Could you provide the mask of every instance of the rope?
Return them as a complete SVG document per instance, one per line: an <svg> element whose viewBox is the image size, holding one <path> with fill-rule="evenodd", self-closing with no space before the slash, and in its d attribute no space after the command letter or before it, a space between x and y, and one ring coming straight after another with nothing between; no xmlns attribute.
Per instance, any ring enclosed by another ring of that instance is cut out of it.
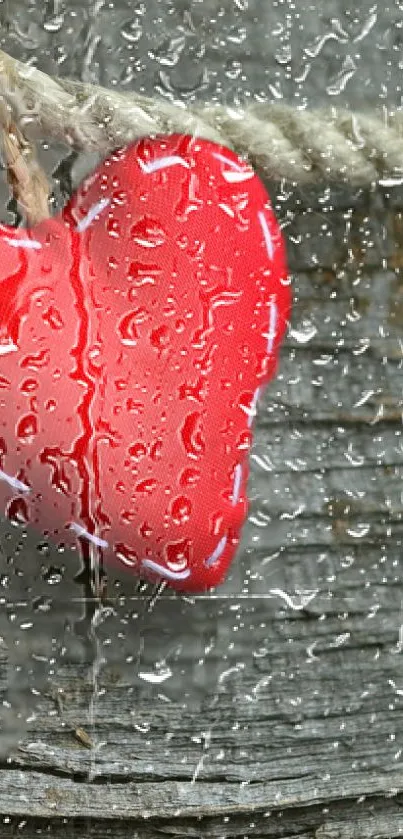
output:
<svg viewBox="0 0 403 839"><path fill-rule="evenodd" d="M272 180L284 180L300 184L322 181L367 185L377 182L386 185L403 184L403 111L356 113L334 108L306 111L285 105L255 104L236 110L220 105L196 105L192 107L134 93L127 94L75 81L54 78L31 66L24 64L0 50L0 97L7 106L24 135L49 137L82 150L106 153L141 136L162 133L187 133L222 143L248 159L250 163Z"/></svg>
<svg viewBox="0 0 403 839"><path fill-rule="evenodd" d="M25 215L28 226L32 226L50 216L49 202L50 187L45 174L37 161L33 145L27 141L20 129L14 122L9 111L0 100L0 120L3 130L0 134L2 149L7 165L7 177L15 198L21 211Z"/></svg>

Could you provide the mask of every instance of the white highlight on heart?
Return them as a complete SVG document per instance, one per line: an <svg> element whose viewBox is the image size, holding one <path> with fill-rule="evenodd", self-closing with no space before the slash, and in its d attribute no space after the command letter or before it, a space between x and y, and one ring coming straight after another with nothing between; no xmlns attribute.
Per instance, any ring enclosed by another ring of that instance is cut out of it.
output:
<svg viewBox="0 0 403 839"><path fill-rule="evenodd" d="M214 551L205 561L205 566L209 567L215 563L221 556L226 546L227 542L227 537L226 535L222 537Z"/></svg>
<svg viewBox="0 0 403 839"><path fill-rule="evenodd" d="M107 548L109 544L107 541L90 533L83 527L77 523L73 522L70 526L70 529L74 531L78 536L85 538L92 543L99 547Z"/></svg>
<svg viewBox="0 0 403 839"><path fill-rule="evenodd" d="M149 163L145 163L141 158L138 158L139 165L143 172L143 173L150 174L163 169L176 165L180 165L188 169L190 168L190 164L179 156L172 155L157 159Z"/></svg>
<svg viewBox="0 0 403 839"><path fill-rule="evenodd" d="M233 491L232 506L235 506L238 502L242 476L242 465L238 463L235 469L234 482L233 487Z"/></svg>
<svg viewBox="0 0 403 839"><path fill-rule="evenodd" d="M229 183L239 183L255 177L254 171L250 168L246 169L236 162L231 160L219 153L213 153L213 157L230 167L230 170L225 170L221 173L224 179Z"/></svg>
<svg viewBox="0 0 403 839"><path fill-rule="evenodd" d="M142 564L146 567L160 575L172 580L180 580L185 579L189 577L191 573L190 569L184 569L181 571L174 571L165 567L154 561L149 559L143 559Z"/></svg>
<svg viewBox="0 0 403 839"><path fill-rule="evenodd" d="M11 341L8 343L0 343L0 356L3 355L13 352L18 350L18 347L14 344L15 343Z"/></svg>
<svg viewBox="0 0 403 839"><path fill-rule="evenodd" d="M9 245L13 247L20 247L28 249L33 249L38 250L42 248L42 244L36 240L28 239L13 239L8 237L4 237L4 241Z"/></svg>
<svg viewBox="0 0 403 839"><path fill-rule="evenodd" d="M258 211L258 217L263 233L267 251L270 259L272 260L274 255L274 248L272 239L265 215L263 211Z"/></svg>
<svg viewBox="0 0 403 839"><path fill-rule="evenodd" d="M235 213L234 211L230 206L223 202L219 202L221 203L218 203L219 208L223 210L229 217L233 218L235 217Z"/></svg>
<svg viewBox="0 0 403 839"><path fill-rule="evenodd" d="M9 484L10 486L19 491L26 492L30 492L31 488L23 483L19 479L12 477L14 476L9 475L2 470L0 470L0 480L3 480Z"/></svg>
<svg viewBox="0 0 403 839"><path fill-rule="evenodd" d="M248 415L248 422L247 420L248 427L251 427L253 420L256 415L256 410L257 402L259 398L260 394L260 388L257 388L254 393L253 397L252 402L249 409L243 408L243 410L247 411Z"/></svg>
<svg viewBox="0 0 403 839"><path fill-rule="evenodd" d="M223 170L222 174L224 178L228 183L233 184L240 183L255 177L255 173L252 171L237 172L235 171L229 171Z"/></svg>
<svg viewBox="0 0 403 839"><path fill-rule="evenodd" d="M276 336L277 314L277 306L274 299L269 300L269 307L270 311L269 318L269 330L268 334L267 347L266 349L268 353L272 353L274 340Z"/></svg>
<svg viewBox="0 0 403 839"><path fill-rule="evenodd" d="M88 229L88 228L99 214L110 204L110 199L103 198L92 207L90 209L86 216L77 223L76 228L77 232L81 233Z"/></svg>
<svg viewBox="0 0 403 839"><path fill-rule="evenodd" d="M219 160L229 166L233 169L239 172L244 172L244 167L239 163L230 159L224 155L223 155L215 151L212 155L215 159Z"/></svg>

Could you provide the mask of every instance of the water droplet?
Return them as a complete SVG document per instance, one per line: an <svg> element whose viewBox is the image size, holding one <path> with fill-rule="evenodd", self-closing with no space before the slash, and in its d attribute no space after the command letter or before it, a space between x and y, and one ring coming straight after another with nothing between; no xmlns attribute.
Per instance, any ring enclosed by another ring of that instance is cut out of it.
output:
<svg viewBox="0 0 403 839"><path fill-rule="evenodd" d="M28 378L23 381L20 387L20 391L25 395L29 395L30 394L39 387L39 383L36 379L32 378Z"/></svg>
<svg viewBox="0 0 403 839"><path fill-rule="evenodd" d="M294 339L299 343L304 344L312 340L317 333L317 329L314 324L308 321L304 321L299 329L294 328L290 328L289 333L290 337Z"/></svg>
<svg viewBox="0 0 403 839"><path fill-rule="evenodd" d="M334 96L339 95L345 88L348 82L356 72L357 66L352 57L348 55L344 61L341 70L333 80L326 88L327 93Z"/></svg>
<svg viewBox="0 0 403 839"><path fill-rule="evenodd" d="M64 326L64 322L60 311L53 306L50 306L43 314L43 318L44 322L48 324L51 328L55 330L62 329Z"/></svg>
<svg viewBox="0 0 403 839"><path fill-rule="evenodd" d="M238 45L243 43L247 37L247 30L245 26L233 25L229 30L227 37L228 41Z"/></svg>
<svg viewBox="0 0 403 839"><path fill-rule="evenodd" d="M191 457L196 459L205 452L205 441L202 433L201 422L201 414L195 411L187 416L180 430L181 439L186 453Z"/></svg>
<svg viewBox="0 0 403 839"><path fill-rule="evenodd" d="M119 336L123 344L127 346L135 346L139 336L136 326L137 321L136 318L136 309L124 315L118 324L118 330Z"/></svg>
<svg viewBox="0 0 403 839"><path fill-rule="evenodd" d="M173 298L169 297L168 297L165 305L164 306L162 311L164 316L169 317L175 314L177 305L176 302Z"/></svg>
<svg viewBox="0 0 403 839"><path fill-rule="evenodd" d="M370 525L366 523L358 523L354 528L352 527L346 529L347 534L357 539L361 539L368 535L370 531Z"/></svg>
<svg viewBox="0 0 403 839"><path fill-rule="evenodd" d="M153 461L157 461L161 459L162 455L162 440L158 440L154 442L150 448L150 456Z"/></svg>
<svg viewBox="0 0 403 839"><path fill-rule="evenodd" d="M132 567L136 566L139 562L139 558L137 554L134 550L123 543L116 543L114 547L115 552L117 557L123 564L127 566Z"/></svg>
<svg viewBox="0 0 403 839"><path fill-rule="evenodd" d="M120 521L124 524L131 524L136 521L137 515L138 514L133 511L132 511L126 510L128 511L122 511L120 515Z"/></svg>
<svg viewBox="0 0 403 839"><path fill-rule="evenodd" d="M150 495L154 491L157 486L157 481L151 478L147 478L140 482L135 486L135 491L142 494Z"/></svg>
<svg viewBox="0 0 403 839"><path fill-rule="evenodd" d="M37 550L41 555L48 556L50 555L51 550L50 546L48 542L41 542L37 544L36 548Z"/></svg>
<svg viewBox="0 0 403 839"><path fill-rule="evenodd" d="M108 267L111 271L115 271L118 267L119 266L119 262L117 258L113 256L109 256L111 257L108 257L107 262Z"/></svg>
<svg viewBox="0 0 403 839"><path fill-rule="evenodd" d="M292 56L291 45L285 42L282 46L277 49L274 56L276 61L281 65L285 65L291 63Z"/></svg>
<svg viewBox="0 0 403 839"><path fill-rule="evenodd" d="M32 602L33 612L40 612L45 613L50 611L52 607L52 601L50 598L40 597L36 597Z"/></svg>
<svg viewBox="0 0 403 839"><path fill-rule="evenodd" d="M117 218L112 216L107 219L106 227L108 235L113 238L120 238L121 232L120 224Z"/></svg>
<svg viewBox="0 0 403 839"><path fill-rule="evenodd" d="M189 499L184 496L178 496L172 501L171 508L171 514L173 521L177 524L182 524L186 523L189 519L192 509L192 505Z"/></svg>
<svg viewBox="0 0 403 839"><path fill-rule="evenodd" d="M210 515L210 528L209 533L210 531L211 536L218 536L222 529L223 521L223 516L221 512L216 512Z"/></svg>
<svg viewBox="0 0 403 839"><path fill-rule="evenodd" d="M199 470L195 468L189 467L183 470L180 476L179 482L181 486L185 487L187 486L191 487L196 485L200 479L201 475Z"/></svg>
<svg viewBox="0 0 403 839"><path fill-rule="evenodd" d="M144 443L139 441L132 444L129 448L128 452L130 457L136 460L139 460L146 455L147 449Z"/></svg>
<svg viewBox="0 0 403 839"><path fill-rule="evenodd" d="M232 80L236 80L241 76L243 68L242 64L239 60L233 59L228 59L226 63L225 69L225 73L228 78Z"/></svg>
<svg viewBox="0 0 403 839"><path fill-rule="evenodd" d="M359 33L355 36L354 41L356 43L364 39L370 32L377 21L378 17L376 6L371 9L370 13L367 18L364 22Z"/></svg>
<svg viewBox="0 0 403 839"><path fill-rule="evenodd" d="M281 598L290 609L297 611L303 611L307 606L317 595L319 590L318 589L306 590L297 590L291 594L280 588L273 589L270 589L270 594Z"/></svg>
<svg viewBox="0 0 403 839"><path fill-rule="evenodd" d="M154 684L160 684L162 683L172 676L172 672L170 668L166 667L154 672L144 672L142 671L138 673L139 677L145 681Z"/></svg>
<svg viewBox="0 0 403 839"><path fill-rule="evenodd" d="M112 199L114 203L120 206L125 204L125 203L127 199L127 193L123 190L115 190L112 194Z"/></svg>
<svg viewBox="0 0 403 839"><path fill-rule="evenodd" d="M142 36L143 30L140 21L137 19L135 19L121 29L121 34L124 40L130 43L137 43Z"/></svg>
<svg viewBox="0 0 403 839"><path fill-rule="evenodd" d="M184 569L190 563L191 543L189 539L184 539L177 542L171 542L166 545L164 549L165 559L167 566L174 571L179 571Z"/></svg>
<svg viewBox="0 0 403 839"><path fill-rule="evenodd" d="M46 20L45 20L43 24L43 28L48 32L52 33L59 32L64 24L65 16L64 12L54 15Z"/></svg>
<svg viewBox="0 0 403 839"><path fill-rule="evenodd" d="M170 340L170 331L166 325L162 325L152 331L150 335L150 339L152 346L156 349L160 351L165 349L169 346Z"/></svg>
<svg viewBox="0 0 403 839"><path fill-rule="evenodd" d="M25 526L29 522L29 518L28 507L26 501L22 498L17 497L12 499L8 504L6 508L6 516L12 524L20 526L22 525Z"/></svg>
<svg viewBox="0 0 403 839"><path fill-rule="evenodd" d="M158 75L160 86L171 94L178 95L182 97L193 97L196 91L201 90L206 87L208 79L208 69L199 63L193 63L192 68L187 64L187 72L184 76L177 68L172 69L170 74L163 70L159 70Z"/></svg>
<svg viewBox="0 0 403 839"><path fill-rule="evenodd" d="M66 472L66 465L60 461L60 451L47 448L45 448L39 455L40 462L49 465L51 468L51 475L50 479L51 485L55 487L56 490L66 495L68 495L71 490L71 481Z"/></svg>
<svg viewBox="0 0 403 839"><path fill-rule="evenodd" d="M175 323L175 329L178 334L184 333L183 332L185 328L185 323L182 319L178 319Z"/></svg>
<svg viewBox="0 0 403 839"><path fill-rule="evenodd" d="M37 371L44 367L48 365L50 358L50 351L46 349L34 354L25 357L21 362L21 368L28 368L32 370Z"/></svg>
<svg viewBox="0 0 403 839"><path fill-rule="evenodd" d="M142 246L148 248L153 248L162 245L166 240L167 236L166 232L158 220L150 217L145 216L132 227L131 234L133 241Z"/></svg>
<svg viewBox="0 0 403 839"><path fill-rule="evenodd" d="M63 579L64 569L55 566L51 566L45 570L42 575L44 581L50 585L56 585L60 583Z"/></svg>
<svg viewBox="0 0 403 839"><path fill-rule="evenodd" d="M140 415L144 413L144 404L141 402L132 398L128 398L126 401L126 408L129 413Z"/></svg>
<svg viewBox="0 0 403 839"><path fill-rule="evenodd" d="M238 450L244 450L248 451L251 447L253 439L252 434L250 430L245 430L239 435L236 446Z"/></svg>
<svg viewBox="0 0 403 839"><path fill-rule="evenodd" d="M128 385L128 380L126 379L118 378L120 379L116 379L114 383L117 391L121 391L127 389Z"/></svg>
<svg viewBox="0 0 403 839"><path fill-rule="evenodd" d="M178 390L179 400L188 399L193 400L199 402L203 402L207 395L208 391L208 383L205 378L199 378L194 385L187 383L180 385Z"/></svg>
<svg viewBox="0 0 403 839"><path fill-rule="evenodd" d="M147 522L143 522L139 527L139 531L140 535L144 538L148 538L152 535L153 531L151 527Z"/></svg>
<svg viewBox="0 0 403 839"><path fill-rule="evenodd" d="M33 442L34 438L38 432L38 422L37 417L33 414L27 414L19 420L16 429L16 436L22 443L29 444Z"/></svg>
<svg viewBox="0 0 403 839"><path fill-rule="evenodd" d="M206 352L204 356L194 361L194 366L203 376L207 376L212 372L213 366L214 356L217 350L217 344L212 344Z"/></svg>
<svg viewBox="0 0 403 839"><path fill-rule="evenodd" d="M5 439L2 437L0 437L0 460L2 460L2 459L7 452L7 445Z"/></svg>
<svg viewBox="0 0 403 839"><path fill-rule="evenodd" d="M182 233L177 237L176 242L178 246L181 250L187 250L189 245L189 240L187 235L183 233Z"/></svg>
<svg viewBox="0 0 403 839"><path fill-rule="evenodd" d="M149 264L136 261L132 261L128 267L127 276L128 281L135 283L136 287L140 287L149 284L154 285L157 277L161 276L162 270L161 266L154 263Z"/></svg>

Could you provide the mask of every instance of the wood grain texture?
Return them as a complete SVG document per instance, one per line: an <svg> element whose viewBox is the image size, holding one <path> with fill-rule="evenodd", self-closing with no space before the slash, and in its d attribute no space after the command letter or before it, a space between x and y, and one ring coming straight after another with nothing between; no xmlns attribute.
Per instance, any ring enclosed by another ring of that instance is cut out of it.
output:
<svg viewBox="0 0 403 839"><path fill-rule="evenodd" d="M1 528L0 620L0 839L200 839L397 839L403 832L403 686L402 463L403 187L354 190L324 185L286 190L267 184L286 237L294 294L293 329L283 353L279 374L259 405L250 474L251 509L236 564L225 587L213 597L184 599L165 594L153 605L125 575L108 580L110 603L89 622L75 574L80 570L76 555L53 551L14 528ZM341 104L357 110L401 106L401 74L396 57L401 45L401 10L396 2L375 9L374 0L313 2L285 3L171 0L45 3L8 0L0 4L1 48L49 73L105 85L171 96L171 87L183 100L222 101L236 106L246 97L279 96L296 107ZM38 153L53 187L54 212L98 161L92 155L68 156L52 144ZM4 176L0 188L2 222L15 223ZM337 96L329 92L353 56L357 69ZM92 749L76 737L77 728L87 733Z"/></svg>
<svg viewBox="0 0 403 839"><path fill-rule="evenodd" d="M79 587L74 582L75 556L36 550L14 530L2 538L7 561L2 579L0 678L3 759L0 770L0 812L3 816L2 837L58 836L127 839L137 837L269 837L273 839L392 839L403 832L403 654L402 337L403 287L399 197L377 193L359 197L359 219L349 210L351 226L346 229L342 203L332 218L328 249L321 239L327 215L294 211L292 236L303 244L290 253L295 302L292 326L282 358L279 375L259 404L249 483L251 506L238 557L227 584L211 596L184 598L165 592L154 603L124 575L109 578L109 602L94 614L91 625L84 617ZM365 225L376 205L385 232L376 239ZM357 245L358 239L374 243L370 253Z"/></svg>

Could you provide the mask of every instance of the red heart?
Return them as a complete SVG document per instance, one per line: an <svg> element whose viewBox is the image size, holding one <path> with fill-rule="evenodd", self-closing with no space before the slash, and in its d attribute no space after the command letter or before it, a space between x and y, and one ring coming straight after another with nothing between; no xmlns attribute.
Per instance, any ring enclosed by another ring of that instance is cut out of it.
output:
<svg viewBox="0 0 403 839"><path fill-rule="evenodd" d="M221 583L239 542L248 507L246 493L252 420L257 397L275 372L278 350L289 314L290 300L283 242L266 191L252 169L228 149L208 141L177 135L142 140L111 155L82 185L59 217L46 221L29 231L0 226L0 279L2 286L0 322L0 508L15 522L29 522L51 540L77 546L77 536L99 546L105 556L152 580L163 578L180 590L199 591Z"/></svg>

